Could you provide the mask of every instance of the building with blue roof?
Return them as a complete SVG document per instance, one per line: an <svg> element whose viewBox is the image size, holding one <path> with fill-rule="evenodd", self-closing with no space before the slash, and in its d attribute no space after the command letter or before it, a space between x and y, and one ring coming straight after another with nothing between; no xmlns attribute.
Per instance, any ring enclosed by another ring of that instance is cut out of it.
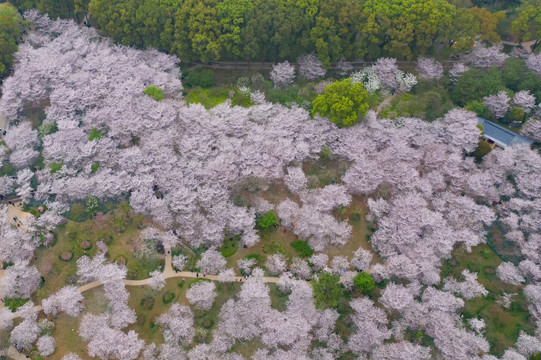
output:
<svg viewBox="0 0 541 360"><path fill-rule="evenodd" d="M524 144L532 145L532 141L488 120L478 116L478 124L483 126L484 130L484 134L483 137L489 141L494 143L499 146L503 148L517 144L526 143Z"/></svg>

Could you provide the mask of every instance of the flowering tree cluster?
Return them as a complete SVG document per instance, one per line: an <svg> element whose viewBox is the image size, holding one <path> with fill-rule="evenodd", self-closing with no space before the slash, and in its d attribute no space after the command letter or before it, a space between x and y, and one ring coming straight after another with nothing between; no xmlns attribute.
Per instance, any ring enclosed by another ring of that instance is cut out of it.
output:
<svg viewBox="0 0 541 360"><path fill-rule="evenodd" d="M440 80L443 76L443 66L438 62L432 58L420 57L417 61L417 68L419 72L419 76L422 78Z"/></svg>
<svg viewBox="0 0 541 360"><path fill-rule="evenodd" d="M289 63L288 61L284 61L284 62L274 65L272 70L270 74L271 81L273 82L274 87L281 88L285 87L293 82L295 77L295 70L294 66Z"/></svg>
<svg viewBox="0 0 541 360"><path fill-rule="evenodd" d="M322 65L322 63L317 57L317 55L312 53L313 54L306 54L301 56L297 59L297 63L299 67L299 75L304 78L310 81L314 80L321 77L325 76L326 72Z"/></svg>
<svg viewBox="0 0 541 360"><path fill-rule="evenodd" d="M499 67L503 65L509 56L503 52L503 45L502 43L489 47L485 47L481 44L475 46L470 54L465 57L465 63L473 66L486 68L491 67Z"/></svg>
<svg viewBox="0 0 541 360"><path fill-rule="evenodd" d="M487 107L493 114L495 118L500 118L504 117L507 113L509 109L509 105L510 99L505 91L501 91L496 95L492 95L488 96L483 99Z"/></svg>
<svg viewBox="0 0 541 360"><path fill-rule="evenodd" d="M186 292L186 297L190 303L198 309L205 310L210 310L214 301L215 297L218 295L216 291L216 286L214 282L210 281L202 281L191 286Z"/></svg>
<svg viewBox="0 0 541 360"><path fill-rule="evenodd" d="M84 298L76 286L65 286L54 294L43 300L42 303L43 310L46 315L55 316L60 311L64 312L71 317L77 317L83 309L85 303Z"/></svg>
<svg viewBox="0 0 541 360"><path fill-rule="evenodd" d="M351 74L351 78L354 83L357 82L363 83L366 90L370 93L372 93L380 89L391 90L395 89L400 91L409 92L414 85L417 84L417 79L413 74L404 72L398 69L398 65L396 63L396 59L392 58L381 58L372 66Z"/></svg>

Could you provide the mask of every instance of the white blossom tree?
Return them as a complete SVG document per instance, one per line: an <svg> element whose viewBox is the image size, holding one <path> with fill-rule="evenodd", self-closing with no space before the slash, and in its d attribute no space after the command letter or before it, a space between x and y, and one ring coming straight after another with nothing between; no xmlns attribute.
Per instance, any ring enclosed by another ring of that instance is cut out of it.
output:
<svg viewBox="0 0 541 360"><path fill-rule="evenodd" d="M526 113L530 111L534 108L535 104L535 96L531 94L529 90L525 90L515 93L513 100L513 104L518 107L523 109Z"/></svg>
<svg viewBox="0 0 541 360"><path fill-rule="evenodd" d="M218 274L220 270L226 267L226 261L221 253L214 249L209 249L202 254L200 260L196 264L197 267L201 269L201 271L205 271L210 274Z"/></svg>
<svg viewBox="0 0 541 360"><path fill-rule="evenodd" d="M295 69L293 65L292 65L287 61L283 61L285 62L278 63L274 65L272 70L270 73L270 78L273 83L274 87L283 88L292 83L293 83L295 76Z"/></svg>
<svg viewBox="0 0 541 360"><path fill-rule="evenodd" d="M172 257L172 262L171 262L173 267L178 270L181 271L186 267L187 263L187 257L184 255L180 254Z"/></svg>
<svg viewBox="0 0 541 360"><path fill-rule="evenodd" d="M285 256L283 254L277 253L278 254L273 254L267 257L267 260L265 265L271 275L279 275L285 271L287 267Z"/></svg>
<svg viewBox="0 0 541 360"><path fill-rule="evenodd" d="M326 72L322 65L322 62L317 58L316 54L312 53L313 54L306 54L301 56L297 59L297 63L299 67L299 75L305 78L310 81L314 80L321 77L325 76Z"/></svg>
<svg viewBox="0 0 541 360"><path fill-rule="evenodd" d="M165 278L163 274L160 270L155 270L150 273L150 280L149 278L148 284L153 290L157 291L161 291L165 286Z"/></svg>
<svg viewBox="0 0 541 360"><path fill-rule="evenodd" d="M449 76L451 80L451 81L456 82L458 79L460 77L467 71L470 69L462 63L461 62L459 63L454 63L452 68L449 71Z"/></svg>
<svg viewBox="0 0 541 360"><path fill-rule="evenodd" d="M193 313L189 307L180 305L176 303L170 307L168 312L159 316L156 323L161 326L165 342L174 345L180 344L187 345L191 343L194 337L193 318Z"/></svg>
<svg viewBox="0 0 541 360"><path fill-rule="evenodd" d="M440 80L443 76L443 66L438 62L432 58L424 57L419 57L417 61L417 68L419 72L419 76L422 78Z"/></svg>
<svg viewBox="0 0 541 360"><path fill-rule="evenodd" d="M10 266L5 270L0 287L0 292L4 297L13 298L30 298L31 296L37 289L40 284L40 274L35 266L28 266L28 261L16 261L14 265Z"/></svg>
<svg viewBox="0 0 541 360"><path fill-rule="evenodd" d="M186 297L190 303L198 309L203 310L210 310L217 294L216 289L214 282L210 281L202 281L192 285L186 292Z"/></svg>
<svg viewBox="0 0 541 360"><path fill-rule="evenodd" d="M487 107L493 114L495 118L500 118L504 117L507 113L509 108L509 103L510 99L505 91L501 91L496 95L491 95L483 98L484 101Z"/></svg>
<svg viewBox="0 0 541 360"><path fill-rule="evenodd" d="M537 53L531 53L526 60L526 64L529 69L536 72L541 76L541 54Z"/></svg>
<svg viewBox="0 0 541 360"><path fill-rule="evenodd" d="M45 357L50 355L54 353L56 346L56 342L54 338L52 336L48 335L44 335L39 338L36 345L40 354L40 355Z"/></svg>
<svg viewBox="0 0 541 360"><path fill-rule="evenodd" d="M235 277L235 273L233 268L222 269L218 274L218 281L223 283L226 282L233 281L231 280Z"/></svg>
<svg viewBox="0 0 541 360"><path fill-rule="evenodd" d="M43 310L46 315L55 316L59 310L72 317L78 317L84 307L85 302L84 298L77 287L73 286L65 286L54 294L43 300L42 303Z"/></svg>
<svg viewBox="0 0 541 360"><path fill-rule="evenodd" d="M496 268L496 272L498 276L503 282L515 285L519 285L525 281L524 277L521 275L519 270L510 262L503 262Z"/></svg>

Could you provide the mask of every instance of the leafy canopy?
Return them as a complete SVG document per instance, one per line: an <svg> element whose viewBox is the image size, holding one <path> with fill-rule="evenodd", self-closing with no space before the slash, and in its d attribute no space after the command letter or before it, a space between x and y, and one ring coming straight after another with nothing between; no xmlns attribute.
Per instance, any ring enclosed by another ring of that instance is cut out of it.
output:
<svg viewBox="0 0 541 360"><path fill-rule="evenodd" d="M156 100L159 101L163 100L164 96L163 95L163 90L158 87L154 86L155 85L150 85L144 90L144 94L145 94L152 97Z"/></svg>
<svg viewBox="0 0 541 360"><path fill-rule="evenodd" d="M291 243L292 247L299 252L301 257L303 258L307 258L313 255L313 250L308 244L306 241L296 240Z"/></svg>
<svg viewBox="0 0 541 360"><path fill-rule="evenodd" d="M332 307L337 308L339 299L343 296L343 288L340 283L340 279L338 275L325 272L321 272L318 276L317 280L313 281L313 286L316 308L321 309Z"/></svg>
<svg viewBox="0 0 541 360"><path fill-rule="evenodd" d="M354 284L365 293L367 293L371 291L375 286L375 282L372 276L368 273L364 272L360 272L355 276L354 280Z"/></svg>
<svg viewBox="0 0 541 360"><path fill-rule="evenodd" d="M361 83L353 83L350 78L335 82L326 87L325 93L316 97L313 102L312 114L316 113L322 116L328 116L330 121L336 124L340 127L351 126L358 122L361 116L367 113L369 106L367 102L368 94Z"/></svg>
<svg viewBox="0 0 541 360"><path fill-rule="evenodd" d="M275 227L275 226L277 222L277 218L275 212L271 210L267 212L267 213L260 217L256 220L256 224L257 228L263 230L267 230L272 228Z"/></svg>
<svg viewBox="0 0 541 360"><path fill-rule="evenodd" d="M93 127L90 131L89 136L89 140L91 141L99 139L103 136L102 135L101 133L97 128Z"/></svg>

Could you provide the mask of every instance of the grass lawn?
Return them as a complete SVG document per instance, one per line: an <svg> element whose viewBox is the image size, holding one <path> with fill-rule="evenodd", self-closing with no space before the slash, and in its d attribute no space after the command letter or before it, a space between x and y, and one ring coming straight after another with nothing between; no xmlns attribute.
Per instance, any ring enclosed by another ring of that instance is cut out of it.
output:
<svg viewBox="0 0 541 360"><path fill-rule="evenodd" d="M79 222L68 220L66 224L58 228L55 234L56 240L52 246L38 248L35 253L37 259L32 261L32 264L37 266L45 281L43 285L36 293L34 301L39 302L67 284L73 282L77 269L76 262L79 257L86 255L92 257L97 253L96 243L102 239L108 246L108 259L112 262L116 260L126 263L129 278L138 279L147 278L149 272L159 267L164 261L164 256L156 254L146 259L139 259L134 256L134 250L140 245L139 232L146 225L150 225L149 221L145 220L142 216L119 210L105 214L97 216L90 220ZM70 261L63 261L60 257L63 252L71 252L73 256ZM81 243L87 239L92 246L88 249L84 249Z"/></svg>
<svg viewBox="0 0 541 360"><path fill-rule="evenodd" d="M452 274L460 280L460 273L465 269L478 273L478 281L485 286L489 293L487 297L478 297L466 302L463 312L465 320L474 317L478 317L484 319L486 323L486 338L491 343L492 351L495 355L500 355L508 348L514 345L521 329L532 335L535 327L529 320L530 314L527 309L527 303L522 294L522 287L501 283L494 270L503 261L486 243L473 248L471 253L467 253L464 247L459 247L453 251L453 259L447 261L442 267L442 279ZM510 309L505 308L495 301L504 293L519 293L513 297Z"/></svg>

